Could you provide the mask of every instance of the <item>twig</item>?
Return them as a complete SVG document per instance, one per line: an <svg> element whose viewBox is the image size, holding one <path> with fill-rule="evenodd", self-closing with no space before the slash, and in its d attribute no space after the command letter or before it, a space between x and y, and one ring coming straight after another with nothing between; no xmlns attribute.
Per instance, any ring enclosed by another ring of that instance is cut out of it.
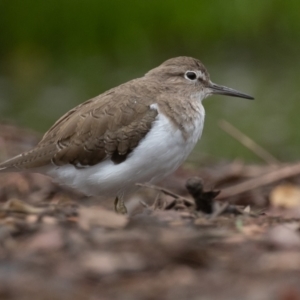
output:
<svg viewBox="0 0 300 300"><path fill-rule="evenodd" d="M139 202L143 207L148 208L149 208L149 205L142 200L139 200Z"/></svg>
<svg viewBox="0 0 300 300"><path fill-rule="evenodd" d="M152 205L154 210L158 208L160 203L160 198L161 194L159 193L158 193L155 198L153 205Z"/></svg>
<svg viewBox="0 0 300 300"><path fill-rule="evenodd" d="M300 163L297 164L285 166L253 179L248 180L239 184L227 188L222 190L220 194L218 195L217 200L226 198L234 196L244 192L246 192L259 187L264 186L283 179L298 175L300 174Z"/></svg>
<svg viewBox="0 0 300 300"><path fill-rule="evenodd" d="M219 216L228 208L229 204L230 203L226 202L224 203L215 211L213 213L210 217L211 221L212 220L218 217Z"/></svg>
<svg viewBox="0 0 300 300"><path fill-rule="evenodd" d="M164 188L153 185L148 184L136 183L137 186L144 187L159 191L176 199L182 199L188 203L192 204L193 205L195 204L194 201L191 200L183 197L179 195L172 192L171 191Z"/></svg>
<svg viewBox="0 0 300 300"><path fill-rule="evenodd" d="M219 123L219 127L231 136L237 140L243 145L247 148L249 149L259 157L269 164L272 165L277 165L281 162L265 149L259 145L253 140L247 136L227 121L225 120L220 120Z"/></svg>

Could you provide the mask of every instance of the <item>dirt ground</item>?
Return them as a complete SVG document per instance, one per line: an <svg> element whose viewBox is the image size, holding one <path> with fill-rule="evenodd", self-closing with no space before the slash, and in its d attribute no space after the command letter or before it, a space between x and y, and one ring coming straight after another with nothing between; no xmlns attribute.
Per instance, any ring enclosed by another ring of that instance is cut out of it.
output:
<svg viewBox="0 0 300 300"><path fill-rule="evenodd" d="M117 215L112 211L113 199L91 199L53 183L49 178L35 174L0 174L0 299L19 300L52 299L76 300L81 299L101 300L108 299L181 299L256 299L300 300L300 166L296 164L266 165L246 165L237 161L195 169L181 168L157 187L144 186L127 201L129 216ZM27 149L36 143L39 138L36 134L11 125L0 124L0 160L4 159Z"/></svg>

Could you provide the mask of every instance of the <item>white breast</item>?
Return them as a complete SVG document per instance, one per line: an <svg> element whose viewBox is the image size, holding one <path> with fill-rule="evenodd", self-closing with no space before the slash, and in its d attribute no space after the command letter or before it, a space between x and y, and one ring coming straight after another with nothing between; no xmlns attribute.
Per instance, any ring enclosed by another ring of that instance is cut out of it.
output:
<svg viewBox="0 0 300 300"><path fill-rule="evenodd" d="M185 128L188 134L188 139L184 138L181 131L173 125L167 117L160 112L150 131L125 161L119 164L115 164L111 161L107 160L91 167L87 167L82 169L77 169L71 165L59 167L52 167L45 172L57 181L73 187L80 190L88 195L95 195L114 196L129 192L135 188L135 183L152 182L156 182L176 170L188 156L201 136L204 120L204 108L199 100L201 112L192 126ZM160 110L155 103L151 108Z"/></svg>

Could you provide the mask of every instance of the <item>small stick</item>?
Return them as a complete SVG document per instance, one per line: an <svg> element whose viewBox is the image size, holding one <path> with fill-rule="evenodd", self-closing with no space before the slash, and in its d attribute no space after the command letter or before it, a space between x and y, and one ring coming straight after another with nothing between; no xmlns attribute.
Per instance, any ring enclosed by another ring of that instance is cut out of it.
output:
<svg viewBox="0 0 300 300"><path fill-rule="evenodd" d="M225 202L214 212L213 213L210 217L211 221L212 220L218 217L219 216L228 208L229 204L228 202Z"/></svg>
<svg viewBox="0 0 300 300"><path fill-rule="evenodd" d="M223 189L219 195L218 194L217 200L226 198L234 196L241 193L246 192L259 187L264 186L283 179L298 175L300 174L300 163L296 163L298 164L284 166L278 169L262 175L256 178L252 179L246 181L227 188Z"/></svg>
<svg viewBox="0 0 300 300"><path fill-rule="evenodd" d="M159 191L176 199L182 199L191 204L194 205L194 201L191 200L183 197L170 191L170 190L153 185L148 184L136 183L137 186L144 187L152 189Z"/></svg>
<svg viewBox="0 0 300 300"><path fill-rule="evenodd" d="M247 148L249 149L259 157L266 162L271 165L277 165L281 162L265 149L259 145L253 140L247 136L227 121L225 120L220 120L219 123L219 127L231 136L237 140L243 145Z"/></svg>

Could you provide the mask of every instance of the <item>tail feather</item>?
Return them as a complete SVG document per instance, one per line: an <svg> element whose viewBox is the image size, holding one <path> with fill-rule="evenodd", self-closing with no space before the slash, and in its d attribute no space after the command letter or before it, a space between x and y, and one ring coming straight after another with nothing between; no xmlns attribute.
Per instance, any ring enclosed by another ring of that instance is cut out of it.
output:
<svg viewBox="0 0 300 300"><path fill-rule="evenodd" d="M18 155L1 163L0 166L0 172L12 172L17 171L20 169L15 166L15 162L17 162L22 155L21 153L20 155Z"/></svg>
<svg viewBox="0 0 300 300"><path fill-rule="evenodd" d="M23 153L5 161L0 164L0 172L13 172L24 171L37 168L42 167L50 163L53 156L56 153L57 149L55 145L48 145L44 147L37 147L32 150Z"/></svg>

